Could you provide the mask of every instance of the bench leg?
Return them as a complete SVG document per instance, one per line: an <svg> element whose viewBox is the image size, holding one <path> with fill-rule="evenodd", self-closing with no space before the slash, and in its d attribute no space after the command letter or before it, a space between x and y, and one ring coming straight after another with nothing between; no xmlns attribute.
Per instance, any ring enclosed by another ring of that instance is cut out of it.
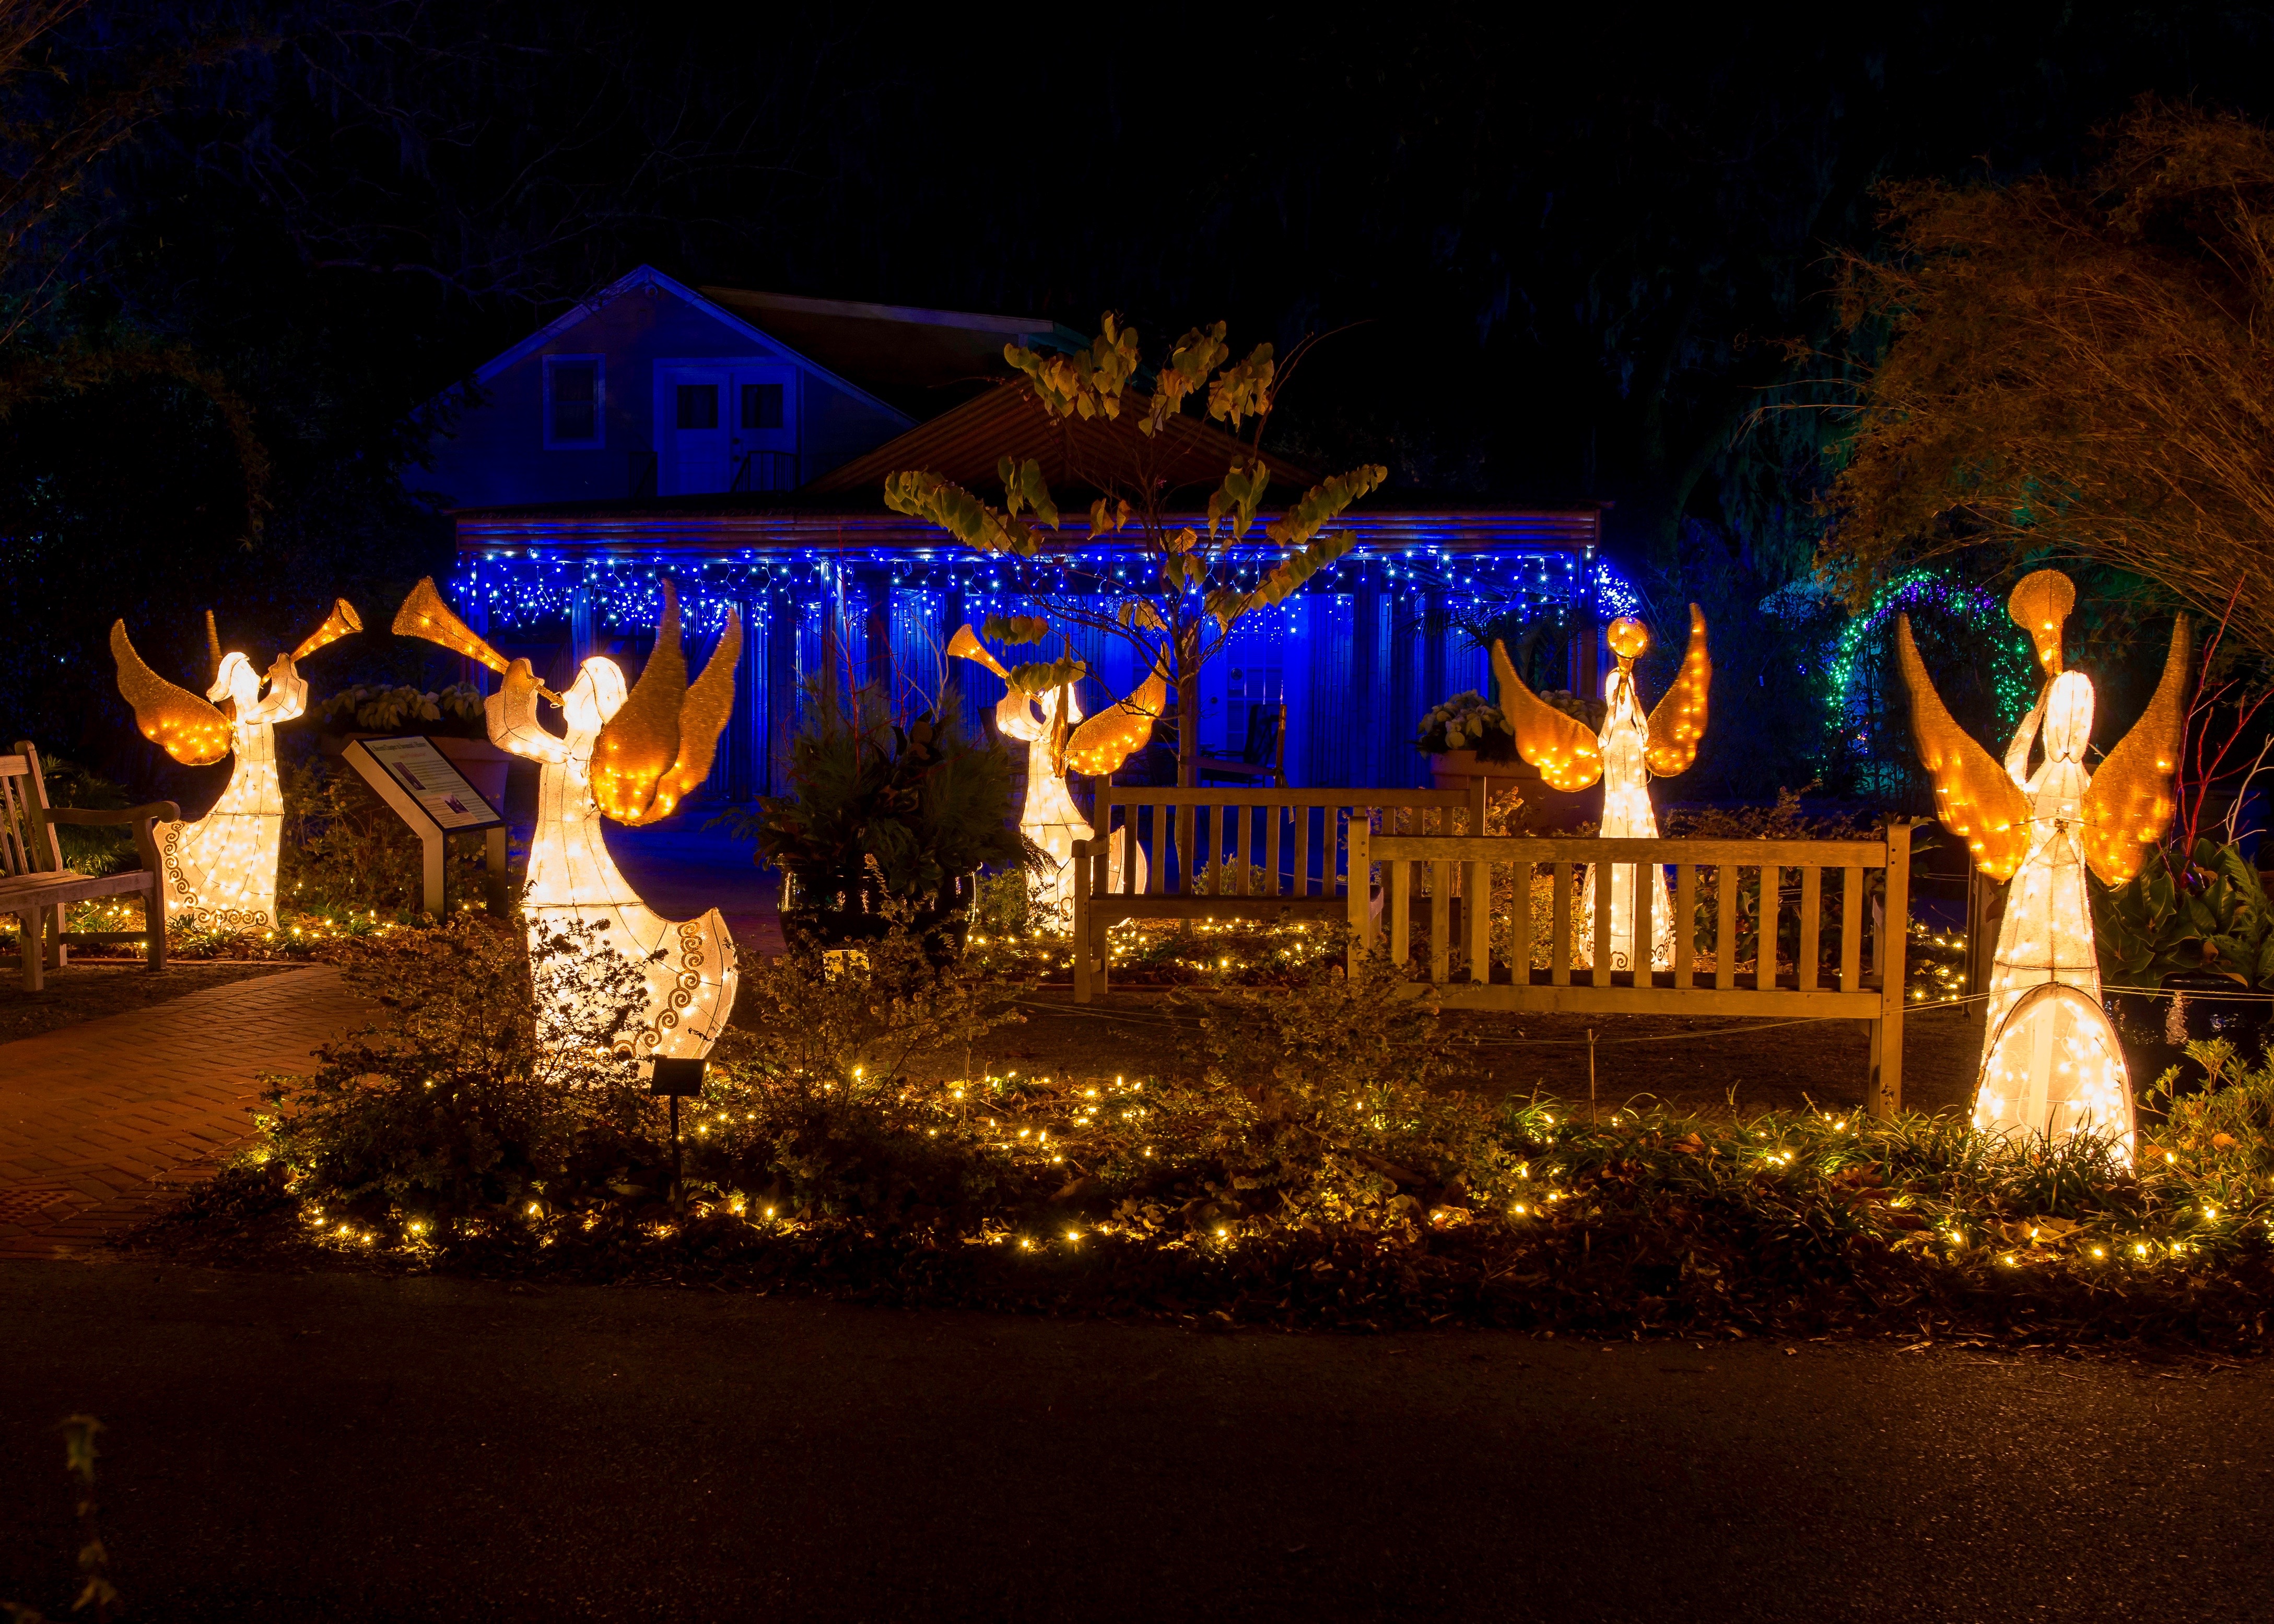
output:
<svg viewBox="0 0 2274 1624"><path fill-rule="evenodd" d="M163 899L154 887L145 898L148 968L154 972L162 971L166 966L167 959L166 921Z"/></svg>
<svg viewBox="0 0 2274 1624"><path fill-rule="evenodd" d="M18 914L19 959L23 989L26 991L35 993L44 989L43 910L35 910Z"/></svg>
<svg viewBox="0 0 2274 1624"><path fill-rule="evenodd" d="M70 947L62 939L67 927L66 905L57 904L52 909L54 933L51 955L48 961L48 968L58 971L68 966Z"/></svg>

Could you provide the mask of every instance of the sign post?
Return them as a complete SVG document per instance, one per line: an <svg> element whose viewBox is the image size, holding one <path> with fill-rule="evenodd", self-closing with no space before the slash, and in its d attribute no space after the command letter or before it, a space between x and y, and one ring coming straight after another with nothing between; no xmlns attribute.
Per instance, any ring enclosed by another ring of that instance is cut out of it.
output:
<svg viewBox="0 0 2274 1624"><path fill-rule="evenodd" d="M679 1098L698 1096L703 1089L706 1062L702 1058L674 1058L655 1057L647 1063L651 1070L650 1094L667 1097L673 1157L672 1199L676 1212L683 1220L685 1210L679 1116Z"/></svg>
<svg viewBox="0 0 2274 1624"><path fill-rule="evenodd" d="M422 840L424 851L422 907L438 918L445 917L445 845L448 834L482 832L486 835L487 906L492 914L502 916L508 910L505 874L507 827L503 816L474 789L426 736L358 739L349 743L342 756Z"/></svg>

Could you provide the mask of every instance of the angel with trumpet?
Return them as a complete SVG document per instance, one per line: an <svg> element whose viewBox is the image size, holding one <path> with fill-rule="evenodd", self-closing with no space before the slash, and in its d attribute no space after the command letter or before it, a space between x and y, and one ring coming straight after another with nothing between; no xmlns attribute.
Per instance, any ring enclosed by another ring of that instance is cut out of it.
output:
<svg viewBox="0 0 2274 1624"><path fill-rule="evenodd" d="M606 852L600 817L634 827L661 820L706 778L732 709L734 675L743 639L738 614L730 608L718 646L699 677L689 683L674 584L662 582L662 612L655 645L636 683L629 687L616 661L599 655L584 660L568 691L557 695L540 682L526 658L508 662L449 610L430 578L420 582L395 617L395 635L422 637L473 659L501 676L501 688L484 702L489 737L498 748L539 764L538 804L522 906L534 948L563 936L591 951L626 955L645 979L645 999L630 1032L616 1040L617 1053L633 1058L698 1058L707 1054L727 1021L738 984L735 949L716 907L690 921L668 921L647 907ZM538 970L539 1032L556 1041L574 1032L582 1012L558 1008L572 977L564 965L557 974ZM539 721L539 701L559 710L564 732L555 734Z"/></svg>
<svg viewBox="0 0 2274 1624"><path fill-rule="evenodd" d="M275 725L299 718L306 709L307 686L296 669L298 660L363 628L355 610L343 598L320 628L290 653L278 655L264 678L242 652L222 653L213 613L207 612L206 628L215 674L203 698L153 672L133 648L123 620L115 621L109 636L120 692L133 709L139 729L179 763L201 767L234 755L230 779L213 808L200 819L156 823L153 831L162 864L162 889L168 922L184 919L201 928L233 931L275 929L283 804L273 732Z"/></svg>
<svg viewBox="0 0 2274 1624"><path fill-rule="evenodd" d="M1690 605L1690 633L1680 673L1647 717L1642 710L1634 678L1634 663L1650 647L1648 629L1637 619L1620 617L1607 630L1616 664L1605 680L1606 716L1598 731L1534 695L1517 674L1501 640L1494 643L1492 657L1503 715L1515 736L1517 752L1553 788L1569 793L1584 790L1600 779L1604 786L1603 838L1654 838L1659 833L1648 790L1648 778L1676 776L1692 765L1706 727L1712 668L1705 619L1697 604ZM1611 873L1611 969L1632 969L1638 965L1635 864L1613 864ZM1653 883L1651 967L1673 967L1673 909L1661 871ZM1589 864L1579 906L1583 916L1593 917L1599 865ZM1592 946L1580 945L1581 962L1592 966Z"/></svg>
<svg viewBox="0 0 2274 1624"><path fill-rule="evenodd" d="M1038 695L1025 679L1035 667L1006 668L967 623L952 638L947 653L975 663L1005 681L1005 693L994 710L998 733L1028 747L1026 786L1019 820L1021 835L1050 857L1053 870L1030 881L1030 910L1047 929L1060 933L1072 927L1076 876L1072 857L1075 844L1093 838L1094 830L1070 797L1065 775L1070 769L1096 776L1113 772L1149 738L1152 724L1166 701L1166 674L1156 666L1153 678L1128 699L1085 721L1073 688L1084 673L1079 661L1054 673L1065 680L1043 685ZM1108 890L1120 889L1124 844L1135 850L1135 888L1144 889L1147 857L1132 843L1115 843L1109 855Z"/></svg>
<svg viewBox="0 0 2274 1624"><path fill-rule="evenodd" d="M2103 1005L2086 869L2112 886L2130 880L2167 827L2175 807L2172 784L2182 741L2191 642L2186 617L2176 617L2162 678L2146 710L2094 771L2084 765L2096 697L2089 677L2064 667L2062 628L2074 605L2074 586L2060 571L2041 570L2022 578L2009 598L2008 614L2031 638L2048 680L2011 740L2002 766L1958 726L1938 695L1921 659L1906 615L1897 622L1898 660L1909 693L1914 742L1934 786L1942 825L1965 841L1976 867L2010 885L1994 953L1984 1047L1978 1065L1973 1125L1983 1132L2053 1142L2086 1133L2106 1137L2127 1160L2136 1131L2130 1078Z"/></svg>

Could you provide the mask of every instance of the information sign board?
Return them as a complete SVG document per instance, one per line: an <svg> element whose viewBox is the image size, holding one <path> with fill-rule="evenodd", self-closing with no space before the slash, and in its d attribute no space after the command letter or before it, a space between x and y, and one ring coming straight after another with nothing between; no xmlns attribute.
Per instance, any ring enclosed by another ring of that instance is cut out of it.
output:
<svg viewBox="0 0 2274 1624"><path fill-rule="evenodd" d="M498 810L492 808L427 736L368 738L357 742L415 802L419 809L443 832L460 832L484 829L504 823Z"/></svg>

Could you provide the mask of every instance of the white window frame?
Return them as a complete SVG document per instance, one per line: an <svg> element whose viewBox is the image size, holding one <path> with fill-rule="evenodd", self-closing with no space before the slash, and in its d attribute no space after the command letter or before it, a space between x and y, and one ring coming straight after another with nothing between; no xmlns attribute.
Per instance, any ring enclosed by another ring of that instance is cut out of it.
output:
<svg viewBox="0 0 2274 1624"><path fill-rule="evenodd" d="M543 357L541 404L544 445L546 449L606 449L606 357L599 354L560 354ZM554 400L552 381L556 364L591 365L594 369L594 435L587 439L566 439L555 435L553 414Z"/></svg>

